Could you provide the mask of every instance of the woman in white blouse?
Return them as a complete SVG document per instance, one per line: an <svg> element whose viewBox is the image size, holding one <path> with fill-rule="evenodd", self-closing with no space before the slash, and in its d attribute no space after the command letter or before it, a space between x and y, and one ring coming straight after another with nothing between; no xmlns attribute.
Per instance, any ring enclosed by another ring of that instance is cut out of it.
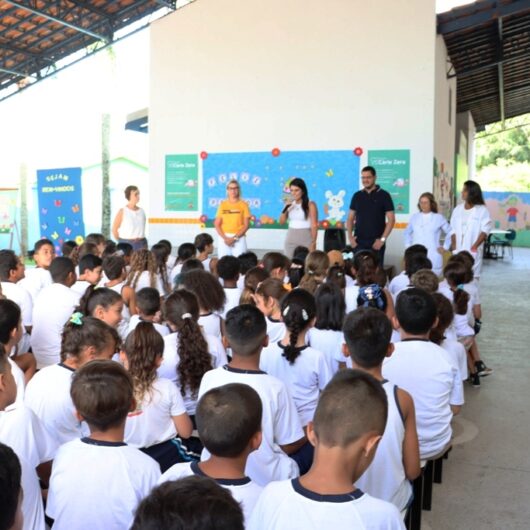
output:
<svg viewBox="0 0 530 530"><path fill-rule="evenodd" d="M128 243L132 245L134 250L147 248L147 241L145 237L145 230L146 218L144 210L137 205L140 200L140 190L135 186L131 185L126 187L125 192L125 196L128 202L124 208L120 209L115 218L112 228L113 237L121 243Z"/></svg>
<svg viewBox="0 0 530 530"><path fill-rule="evenodd" d="M421 195L419 199L418 206L419 212L413 214L405 231L405 247L407 248L414 244L420 244L425 246L428 251L428 257L432 263L434 272L439 275L441 274L443 265L443 256L444 250L450 250L452 229L446 218L438 213L438 206L432 193L426 192ZM444 236L444 242L442 246L441 239L442 233Z"/></svg>
<svg viewBox="0 0 530 530"><path fill-rule="evenodd" d="M453 230L452 239L452 250L458 252L462 250L466 250L471 253L475 260L473 271L475 278L479 278L482 265L484 243L492 227L492 223L490 215L485 205L480 185L473 181L469 180L464 183L462 193L463 203L458 205L453 211L450 222Z"/></svg>
<svg viewBox="0 0 530 530"><path fill-rule="evenodd" d="M318 231L318 211L315 203L309 200L307 187L304 180L299 178L295 178L290 181L289 187L292 200L290 203L286 204L280 216L279 223L283 224L288 220L289 226L285 242L284 250L287 257L292 258L294 251L297 246L302 246L306 247L311 251L316 250L316 242Z"/></svg>

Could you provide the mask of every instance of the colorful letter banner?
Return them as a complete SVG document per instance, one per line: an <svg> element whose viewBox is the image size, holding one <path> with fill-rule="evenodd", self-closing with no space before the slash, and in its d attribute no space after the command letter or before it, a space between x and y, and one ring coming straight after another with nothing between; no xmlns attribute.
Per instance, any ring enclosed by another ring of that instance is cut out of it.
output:
<svg viewBox="0 0 530 530"><path fill-rule="evenodd" d="M73 240L81 244L84 238L84 227L82 205L81 168L63 168L59 169L47 169L37 170L37 177L40 229L41 238L47 238L54 242L56 252L60 253L62 243L67 240Z"/></svg>

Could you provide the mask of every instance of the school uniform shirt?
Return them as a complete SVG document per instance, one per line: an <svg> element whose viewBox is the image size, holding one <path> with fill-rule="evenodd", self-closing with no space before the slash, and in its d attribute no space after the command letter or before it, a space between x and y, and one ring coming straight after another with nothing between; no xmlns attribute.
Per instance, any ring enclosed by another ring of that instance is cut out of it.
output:
<svg viewBox="0 0 530 530"><path fill-rule="evenodd" d="M299 415L302 426L306 426L313 418L320 393L332 377L331 369L323 353L307 345L297 349L301 352L292 365L283 355L285 347L279 342L268 346L262 350L260 361L260 369L284 382L289 389Z"/></svg>
<svg viewBox="0 0 530 530"><path fill-rule="evenodd" d="M354 284L346 287L344 296L346 307L346 314L348 314L352 311L356 310L358 306L357 300L359 293L359 287L356 282Z"/></svg>
<svg viewBox="0 0 530 530"><path fill-rule="evenodd" d="M147 287L152 288L151 280L149 271L142 271L139 276L134 289L136 293L142 289ZM155 278L153 287L157 289L161 297L165 295L165 289L162 280L159 274L155 274Z"/></svg>
<svg viewBox="0 0 530 530"><path fill-rule="evenodd" d="M85 293L86 289L91 285L90 282L83 280L77 280L76 282L71 288L74 292L78 293L81 298Z"/></svg>
<svg viewBox="0 0 530 530"><path fill-rule="evenodd" d="M148 495L160 477L160 469L158 463L140 451L121 442L105 442L82 438L63 445L59 450L54 460L47 501L46 514L54 520L53 530L122 530L130 528L134 517L134 512L140 501Z"/></svg>
<svg viewBox="0 0 530 530"><path fill-rule="evenodd" d="M53 284L50 272L46 269L38 267L33 268L26 268L25 273L25 277L20 280L18 284L26 289L30 294L34 302L39 293L43 288Z"/></svg>
<svg viewBox="0 0 530 530"><path fill-rule="evenodd" d="M164 348L163 361L157 371L159 377L169 379L176 387L181 396L181 386L177 368L180 362L180 358L177 351L178 343L178 333L172 333L164 337ZM225 349L220 340L216 337L209 335L204 335L212 361L212 369L223 366L228 362ZM189 415L194 415L198 399L192 393L187 387L183 399L186 410Z"/></svg>
<svg viewBox="0 0 530 530"><path fill-rule="evenodd" d="M304 488L298 478L270 483L264 490L257 502L249 522L246 526L247 530L318 530L322 529L345 530L359 529L372 530L404 530L405 526L396 507L389 503L375 498L357 489L353 489L350 493L334 495L322 495Z"/></svg>
<svg viewBox="0 0 530 530"><path fill-rule="evenodd" d="M0 282L1 286L1 291L4 296L18 305L21 311L22 324L23 328L23 335L18 344L18 352L23 353L29 351L30 343L30 336L25 327L31 327L33 323L32 319L33 305L33 301L31 295L20 283L6 282Z"/></svg>
<svg viewBox="0 0 530 530"><path fill-rule="evenodd" d="M126 421L124 438L126 443L133 447L146 448L173 439L177 433L172 417L183 415L186 411L182 397L176 386L168 379L158 378L153 382L151 391L145 396L141 403L137 403L136 410L129 413Z"/></svg>
<svg viewBox="0 0 530 530"><path fill-rule="evenodd" d="M405 271L402 271L392 279L389 285L389 290L394 302L397 300L397 297L400 292L406 289L410 286L410 280Z"/></svg>
<svg viewBox="0 0 530 530"><path fill-rule="evenodd" d="M399 404L397 394L397 386L388 381L384 380L382 385L387 395L388 405L388 415L384 433L380 441L372 463L356 482L356 486L373 497L392 503L401 512L409 505L412 495L412 486L406 477L403 462L403 443L405 435L405 428L404 417Z"/></svg>
<svg viewBox="0 0 530 530"><path fill-rule="evenodd" d="M217 484L230 491L235 500L241 505L245 520L248 521L255 505L263 489L262 487L257 484L248 477L238 479L213 479ZM175 464L164 473L159 480L158 484L183 478L190 476L198 476L209 477L201 471L197 462L190 463L183 463Z"/></svg>
<svg viewBox="0 0 530 530"><path fill-rule="evenodd" d="M40 464L51 460L56 450L57 445L50 435L46 432L36 416L25 405L21 404L0 413L0 441L12 448L19 458L22 472L21 481L23 492L22 510L24 515L23 530L45 530L43 502L36 467Z"/></svg>
<svg viewBox="0 0 530 530"><path fill-rule="evenodd" d="M221 315L225 320L228 311L240 305L239 304L242 290L237 287L229 288L224 286L224 290L226 298L226 302Z"/></svg>
<svg viewBox="0 0 530 530"><path fill-rule="evenodd" d="M8 362L10 363L11 367L12 374L14 378L17 389L17 394L15 404L23 403L25 394L25 386L26 386L24 374L22 370L11 357L8 357Z"/></svg>
<svg viewBox="0 0 530 530"><path fill-rule="evenodd" d="M122 322L124 322L128 323L130 320L131 316L129 308L125 302L125 300L123 305L122 312ZM122 296L122 291L125 284L125 280L121 282L108 288L116 292L121 296Z"/></svg>
<svg viewBox="0 0 530 530"><path fill-rule="evenodd" d="M453 322L453 326L457 337L462 337L473 336L476 334L470 324L470 320L472 319L472 309L473 303L470 295L468 303L466 313L462 315L455 312ZM447 283L442 282L439 286L438 292L442 294L454 305L454 294L453 292Z"/></svg>
<svg viewBox="0 0 530 530"><path fill-rule="evenodd" d="M456 340L445 338L440 345L447 353L451 363L452 364L457 367L461 381L466 380L468 376L467 355L464 345Z"/></svg>
<svg viewBox="0 0 530 530"><path fill-rule="evenodd" d="M285 384L278 379L259 370L239 370L227 365L208 372L203 377L199 391L199 398L209 390L231 383L240 383L249 385L257 392L261 399L263 408L262 425L262 442L259 448L249 455L245 471L247 475L259 485L263 486L272 481L293 478L299 475L298 464L280 449L280 445L287 445L303 438L304 434L294 403ZM203 460L209 458L209 453L205 448L202 455Z"/></svg>
<svg viewBox="0 0 530 530"><path fill-rule="evenodd" d="M132 315L129 321L127 329L126 336L134 330L140 322L147 322L138 315ZM171 332L168 326L158 323L152 322L154 329L163 337L168 336Z"/></svg>
<svg viewBox="0 0 530 530"><path fill-rule="evenodd" d="M59 283L54 283L41 290L34 303L33 314L33 327L31 335L31 346L37 362L37 368L41 369L54 364L60 361L61 337L64 326L70 318L79 302L80 296L69 288Z"/></svg>
<svg viewBox="0 0 530 530"><path fill-rule="evenodd" d="M215 313L211 312L206 314L199 316L198 323L202 327L205 334L214 336L220 339L222 338L221 327L221 316Z"/></svg>
<svg viewBox="0 0 530 530"><path fill-rule="evenodd" d="M338 331L327 329L318 329L312 326L307 334L307 343L313 348L323 353L333 375L339 370L339 363L346 363L346 358L342 351L342 347L345 341L342 331Z"/></svg>
<svg viewBox="0 0 530 530"><path fill-rule="evenodd" d="M285 337L286 333L286 326L282 321L274 319L268 315L266 318L267 333L269 340L269 344L275 343L281 340Z"/></svg>
<svg viewBox="0 0 530 530"><path fill-rule="evenodd" d="M385 359L382 366L383 376L410 393L415 403L420 455L421 459L427 459L440 453L450 441L452 433L451 425L452 413L450 405L462 405L464 402L462 381L457 370L447 359L447 355L441 347L427 340L404 340L396 344L392 356Z"/></svg>
<svg viewBox="0 0 530 530"><path fill-rule="evenodd" d="M39 418L48 432L55 438L60 445L82 436L87 432L86 424L83 428L81 422L77 419L75 407L70 396L71 381L74 370L61 363L44 368L37 372L29 382L26 388L25 403Z"/></svg>

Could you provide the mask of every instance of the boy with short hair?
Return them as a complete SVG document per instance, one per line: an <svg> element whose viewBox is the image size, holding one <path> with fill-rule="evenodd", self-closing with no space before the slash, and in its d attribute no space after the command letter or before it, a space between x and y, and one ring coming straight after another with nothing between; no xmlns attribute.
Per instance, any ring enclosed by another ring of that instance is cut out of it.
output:
<svg viewBox="0 0 530 530"><path fill-rule="evenodd" d="M231 383L211 390L202 396L197 406L195 418L200 439L210 454L210 459L201 462L183 463L175 464L162 475L160 483L193 475L209 477L230 491L235 499L241 504L245 518L248 521L262 488L245 475L245 469L248 456L261 445L261 436L262 405L259 395L250 386L238 383Z"/></svg>
<svg viewBox="0 0 530 530"><path fill-rule="evenodd" d="M388 415L386 427L373 461L356 483L357 487L375 497L392 503L404 514L412 499L412 490L411 483L421 472L419 456L418 438L416 428L414 403L409 393L383 378L381 371L383 360L393 354L394 346L390 341L392 333L392 327L388 318L383 312L374 308L359 308L347 315L343 328L345 343L343 347L344 354L351 357L353 367L371 375L381 383L386 393L388 402Z"/></svg>
<svg viewBox="0 0 530 530"><path fill-rule="evenodd" d="M240 506L230 493L212 480L205 477L191 476L178 480L166 482L153 489L150 495L143 500L136 511L135 517L131 530L212 530L217 529L244 530L243 514Z"/></svg>
<svg viewBox="0 0 530 530"><path fill-rule="evenodd" d="M227 255L220 258L217 264L217 274L223 286L226 297L226 301L222 315L224 319L229 310L239 305L241 294L241 290L238 286L238 280L240 276L240 264L238 258Z"/></svg>
<svg viewBox="0 0 530 530"><path fill-rule="evenodd" d="M47 239L41 239L35 243L33 253L33 259L36 265L35 268L29 268L25 273L24 278L20 280L21 285L29 292L34 302L41 289L52 284L52 279L49 270L48 270L55 256L55 249L53 243Z"/></svg>
<svg viewBox="0 0 530 530"><path fill-rule="evenodd" d="M396 343L393 355L385 359L382 372L383 376L410 393L415 403L420 453L421 459L428 459L438 455L448 446L452 435L451 422L453 415L459 413L461 406L464 402L462 385L457 368L451 364L444 349L429 341L429 332L435 325L437 318L437 309L432 295L421 289L411 288L403 291L398 295L393 325L400 330L401 342Z"/></svg>
<svg viewBox="0 0 530 530"><path fill-rule="evenodd" d="M198 253L196 257L203 263L204 268L207 272L211 272L210 263L212 259L210 256L214 250L214 241L211 235L207 233L200 233L195 237L194 241L194 245L197 249Z"/></svg>
<svg viewBox="0 0 530 530"><path fill-rule="evenodd" d="M232 360L228 365L206 372L203 377L199 391L199 398L209 390L230 383L240 383L247 384L256 390L261 399L263 408L262 429L262 442L259 448L249 455L246 467L246 474L262 487L272 480L280 480L294 477L299 475L298 465L287 455L295 453L307 442L293 401L284 383L260 370L259 365L261 349L268 344L265 317L255 306L244 304L228 312L225 324L225 334L228 345L232 348ZM202 458L207 458L209 454L205 449Z"/></svg>
<svg viewBox="0 0 530 530"><path fill-rule="evenodd" d="M68 529L87 530L110 528L129 528L133 520L134 511L141 500L148 495L160 476L158 463L139 450L128 446L124 442L124 431L127 414L135 409L132 380L124 368L114 361L92 361L82 367L74 374L70 393L80 419L86 421L90 429L90 437L75 440L62 445L54 460L48 496L46 514L54 520L54 530Z"/></svg>
<svg viewBox="0 0 530 530"><path fill-rule="evenodd" d="M265 488L256 505L246 530L305 530L309 528L329 528L335 530L365 528L386 530L405 529L396 506L370 496L355 487L355 483L372 461L378 444L384 431L387 417L387 396L379 382L367 373L347 369L337 373L322 393L312 422L308 423L307 436L316 449L313 465L307 474L295 479L272 483Z"/></svg>
<svg viewBox="0 0 530 530"><path fill-rule="evenodd" d="M79 301L80 295L71 289L76 280L75 267L72 261L64 256L53 259L49 269L53 280L52 284L42 289L34 302L33 315L33 327L31 337L31 346L37 362L37 368L40 369L59 362L59 358L61 342L61 335L64 325L68 321Z"/></svg>
<svg viewBox="0 0 530 530"><path fill-rule="evenodd" d="M171 333L170 329L164 325L159 323L161 308L161 302L160 295L157 289L147 287L139 290L135 295L136 299L135 301L138 314L131 316L127 334L131 333L141 321L147 322L151 322L158 333L163 337Z"/></svg>
<svg viewBox="0 0 530 530"><path fill-rule="evenodd" d="M19 459L13 450L6 445L0 443L0 530L22 530L23 526L22 500L23 496L21 481L21 467Z"/></svg>
<svg viewBox="0 0 530 530"><path fill-rule="evenodd" d="M101 279L102 273L102 259L98 256L91 254L85 254L80 260L78 265L79 269L79 275L76 283L72 286L72 290L82 296L84 295L87 288L91 285L98 285Z"/></svg>
<svg viewBox="0 0 530 530"><path fill-rule="evenodd" d="M408 287L410 282L407 274L408 262L417 255L427 257L428 252L426 246L419 244L415 244L405 249L403 260L403 270L391 280L388 289L395 300L400 291Z"/></svg>

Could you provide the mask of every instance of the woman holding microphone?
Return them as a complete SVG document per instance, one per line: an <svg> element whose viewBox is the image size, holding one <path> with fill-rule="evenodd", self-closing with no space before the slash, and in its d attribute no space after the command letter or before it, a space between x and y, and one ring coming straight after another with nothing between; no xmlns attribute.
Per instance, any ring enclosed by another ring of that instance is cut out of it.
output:
<svg viewBox="0 0 530 530"><path fill-rule="evenodd" d="M443 266L443 254L445 250L450 250L452 229L448 222L442 215L438 213L438 206L432 193L426 192L421 195L419 199L418 206L419 212L413 214L410 219L404 235L405 239L405 249L414 244L420 244L426 247L428 251L428 257L431 261L433 266L433 270L437 275L441 275ZM444 244L439 243L443 232L444 238Z"/></svg>
<svg viewBox="0 0 530 530"><path fill-rule="evenodd" d="M245 235L248 230L251 214L247 203L240 198L240 187L237 180L230 180L227 185L227 190L228 198L220 203L214 223L215 228L218 234L218 257L220 258L226 255L238 256L247 251L246 239Z"/></svg>
<svg viewBox="0 0 530 530"><path fill-rule="evenodd" d="M292 200L286 204L280 216L279 223L283 224L288 220L289 226L284 247L285 255L291 259L293 257L294 249L298 246L308 247L310 251L316 250L316 243L318 232L318 211L315 203L309 200L308 195L307 187L303 179L295 178L289 184L290 193Z"/></svg>

